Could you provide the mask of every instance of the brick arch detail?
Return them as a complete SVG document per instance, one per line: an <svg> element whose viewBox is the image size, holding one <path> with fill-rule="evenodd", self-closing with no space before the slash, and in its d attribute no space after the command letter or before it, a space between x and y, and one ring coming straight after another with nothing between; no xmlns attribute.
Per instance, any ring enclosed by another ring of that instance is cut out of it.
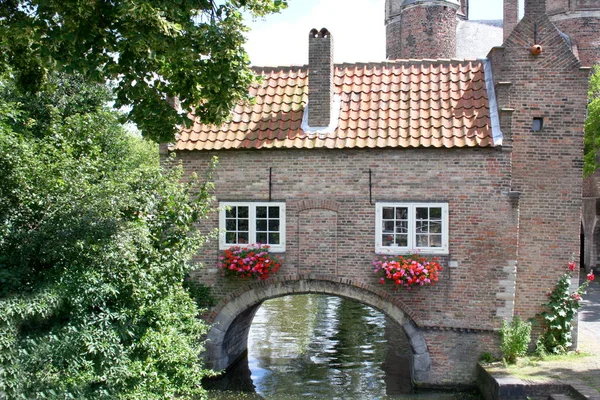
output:
<svg viewBox="0 0 600 400"><path fill-rule="evenodd" d="M264 300L289 295L314 293L338 296L354 300L377 309L385 314L401 326L407 337L413 353L412 368L412 378L415 383L427 381L431 367L431 359L426 341L415 313L405 304L390 294L367 284L328 275L315 276L289 275L285 277L274 278L244 286L226 296L212 311L207 319L211 326L207 335L205 358L208 367L217 370L225 369L235 362L247 350L247 337L254 314Z"/></svg>
<svg viewBox="0 0 600 400"><path fill-rule="evenodd" d="M311 199L307 200L302 200L297 203L298 211L299 213L306 210L315 209L324 209L339 213L340 207L340 203L332 200L328 200L322 199L323 200L315 199Z"/></svg>

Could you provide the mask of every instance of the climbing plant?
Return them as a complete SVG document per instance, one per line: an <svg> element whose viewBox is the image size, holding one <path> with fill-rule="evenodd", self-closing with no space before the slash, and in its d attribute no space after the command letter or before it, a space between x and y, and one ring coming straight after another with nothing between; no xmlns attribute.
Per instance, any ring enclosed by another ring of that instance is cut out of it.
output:
<svg viewBox="0 0 600 400"><path fill-rule="evenodd" d="M594 280L594 275L591 271L587 276L587 280L582 284L572 293L570 290L572 275L577 265L573 262L569 262L568 271L560 277L556 286L548 295L548 302L542 305L548 309L539 315L543 318L545 325L544 330L538 339L536 345L538 353L542 354L547 353L561 354L566 353L572 345L572 323L581 304L582 295L585 294L585 290L589 283Z"/></svg>
<svg viewBox="0 0 600 400"><path fill-rule="evenodd" d="M584 148L584 176L588 176L595 172L599 166L596 160L597 153L600 146L600 66L596 66L590 80L588 114L585 125Z"/></svg>

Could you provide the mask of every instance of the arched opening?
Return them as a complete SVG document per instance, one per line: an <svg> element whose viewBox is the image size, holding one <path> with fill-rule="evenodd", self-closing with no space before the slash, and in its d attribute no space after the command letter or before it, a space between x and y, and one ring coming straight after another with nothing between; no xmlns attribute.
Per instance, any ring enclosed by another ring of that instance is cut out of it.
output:
<svg viewBox="0 0 600 400"><path fill-rule="evenodd" d="M248 338L248 352L219 378L206 383L209 389L236 393L243 392L254 392L266 398L382 398L388 395L400 395L414 392L411 379L412 352L408 340L401 327L380 311L350 299L322 294L295 294L275 298L264 301L255 314Z"/></svg>
<svg viewBox="0 0 600 400"><path fill-rule="evenodd" d="M356 301L380 311L403 331L410 346L411 358L410 365L411 379L414 383L426 382L430 371L431 361L423 334L411 317L412 313L405 305L387 293L363 284L359 286L348 280L341 282L337 279L289 279L259 282L245 287L230 295L217 306L213 312L214 318L207 337L206 365L216 370L225 370L246 352L248 335L253 319L260 305L266 300L296 294L316 293L336 296Z"/></svg>

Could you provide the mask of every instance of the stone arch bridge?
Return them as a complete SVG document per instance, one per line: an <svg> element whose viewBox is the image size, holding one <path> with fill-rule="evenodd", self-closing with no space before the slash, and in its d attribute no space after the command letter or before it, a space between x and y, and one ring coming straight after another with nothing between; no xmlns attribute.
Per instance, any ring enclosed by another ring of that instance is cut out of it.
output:
<svg viewBox="0 0 600 400"><path fill-rule="evenodd" d="M406 335L412 349L412 378L414 382L427 382L431 368L431 359L424 334L415 321L414 315L408 307L392 295L369 285L329 275L289 275L283 277L271 278L265 281L258 281L245 285L230 293L215 306L206 319L212 325L207 335L206 351L205 355L207 366L217 370L225 369L241 357L247 349L248 334L254 316L263 301L281 296L313 293L331 295L347 298L375 308L384 313L400 326Z"/></svg>

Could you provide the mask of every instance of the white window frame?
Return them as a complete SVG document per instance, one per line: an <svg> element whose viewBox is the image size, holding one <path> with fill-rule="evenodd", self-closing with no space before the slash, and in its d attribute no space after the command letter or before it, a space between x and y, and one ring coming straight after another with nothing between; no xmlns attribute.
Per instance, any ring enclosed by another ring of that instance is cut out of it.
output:
<svg viewBox="0 0 600 400"><path fill-rule="evenodd" d="M286 238L286 210L284 202L240 202L224 201L219 203L219 250L225 250L233 246L246 247L257 243L256 238L256 208L261 206L272 207L279 207L280 235L280 243L277 245L270 245L269 251L276 253L285 252ZM232 206L241 207L248 206L249 216L249 239L247 244L227 244L225 240L226 230L226 210Z"/></svg>
<svg viewBox="0 0 600 400"><path fill-rule="evenodd" d="M385 254L404 254L418 252L424 254L448 254L449 249L448 242L448 234L449 230L448 223L448 203L409 202L378 202L376 205L376 221L375 244L376 253ZM437 207L441 208L442 214L441 218L442 226L442 247L416 247L416 208L420 207ZM383 207L404 207L408 208L408 244L406 247L402 246L383 246L382 240L383 230Z"/></svg>

